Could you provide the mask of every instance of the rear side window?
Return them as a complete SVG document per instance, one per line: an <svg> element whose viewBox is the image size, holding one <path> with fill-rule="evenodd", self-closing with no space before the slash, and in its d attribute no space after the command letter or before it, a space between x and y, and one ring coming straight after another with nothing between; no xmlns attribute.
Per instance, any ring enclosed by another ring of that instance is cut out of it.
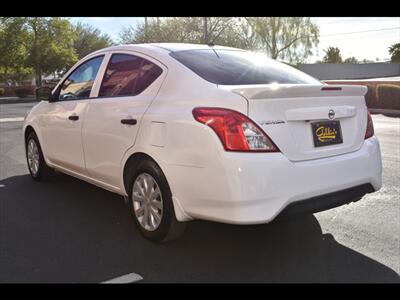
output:
<svg viewBox="0 0 400 300"><path fill-rule="evenodd" d="M162 73L162 69L156 65L140 57L126 54L113 54L105 72L99 93L99 97L131 96L138 95L143 91Z"/></svg>
<svg viewBox="0 0 400 300"><path fill-rule="evenodd" d="M162 69L150 61L144 60L142 65L140 74L136 87L136 93L139 94L143 91L152 83L159 77L162 72Z"/></svg>
<svg viewBox="0 0 400 300"><path fill-rule="evenodd" d="M226 50L209 49L205 50L188 50L171 52L170 55L202 78L210 82L221 85L269 84L274 83L289 84L322 84L318 80L290 66L275 61L262 54L245 51L235 50Z"/></svg>

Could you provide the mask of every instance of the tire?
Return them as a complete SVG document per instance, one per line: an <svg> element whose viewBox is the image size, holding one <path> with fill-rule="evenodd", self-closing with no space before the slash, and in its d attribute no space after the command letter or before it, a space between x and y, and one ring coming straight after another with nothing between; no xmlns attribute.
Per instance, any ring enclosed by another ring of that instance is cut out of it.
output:
<svg viewBox="0 0 400 300"><path fill-rule="evenodd" d="M26 157L28 168L29 171L32 178L36 181L46 181L50 179L54 173L54 170L49 167L48 166L45 161L41 147L38 139L36 134L33 131L29 133L27 138L25 142ZM35 145L37 150L36 154L38 159L38 163L37 168L32 168L32 162L30 165L30 160L28 152L31 142Z"/></svg>
<svg viewBox="0 0 400 300"><path fill-rule="evenodd" d="M128 179L128 202L130 213L134 220L139 230L144 237L154 242L165 242L173 240L179 237L183 232L185 227L185 223L177 221L172 200L172 195L167 181L162 171L156 163L149 158L138 163L134 169L129 170ZM149 196L145 198L146 191ZM149 198L155 198L151 202ZM148 218L145 218L146 210ZM145 185L145 183L153 182ZM148 185L148 189L144 188ZM158 215L158 222L156 218Z"/></svg>

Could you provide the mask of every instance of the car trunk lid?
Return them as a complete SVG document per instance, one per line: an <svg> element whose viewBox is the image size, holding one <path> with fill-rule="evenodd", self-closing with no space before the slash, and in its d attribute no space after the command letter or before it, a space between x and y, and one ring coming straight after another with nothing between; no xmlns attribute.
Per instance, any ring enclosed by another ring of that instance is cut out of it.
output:
<svg viewBox="0 0 400 300"><path fill-rule="evenodd" d="M248 102L248 116L259 125L274 142L288 159L292 161L308 160L338 155L358 150L363 144L367 121L367 114L364 96L367 90L365 86L338 86L316 85L267 84L263 85L219 86L221 88L229 90L244 97ZM315 126L322 126L323 131L327 121L339 121L342 139L342 143L315 147ZM314 133L312 127L315 122Z"/></svg>

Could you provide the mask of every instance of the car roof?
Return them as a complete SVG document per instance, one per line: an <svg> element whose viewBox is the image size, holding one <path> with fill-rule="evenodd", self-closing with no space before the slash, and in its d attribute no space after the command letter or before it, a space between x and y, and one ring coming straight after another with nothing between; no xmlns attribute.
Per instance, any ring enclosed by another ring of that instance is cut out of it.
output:
<svg viewBox="0 0 400 300"><path fill-rule="evenodd" d="M164 49L171 52L189 50L207 50L212 49L212 48L221 50L224 49L228 49L243 50L241 49L235 48L216 45L199 44L183 43L152 43L148 45L150 45Z"/></svg>
<svg viewBox="0 0 400 300"><path fill-rule="evenodd" d="M142 44L126 44L117 46L113 46L97 51L98 52L106 51L121 50L134 50L145 49L157 52L171 52L187 50L207 50L211 49L220 50L226 49L235 50L240 50L244 51L244 50L236 48L221 46L218 45L212 46L204 44L177 43L144 43Z"/></svg>

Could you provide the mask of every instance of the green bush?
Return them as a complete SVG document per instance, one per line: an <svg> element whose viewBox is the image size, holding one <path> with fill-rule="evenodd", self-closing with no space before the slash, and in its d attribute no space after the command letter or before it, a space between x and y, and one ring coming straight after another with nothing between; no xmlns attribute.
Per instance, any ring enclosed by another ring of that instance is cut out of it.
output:
<svg viewBox="0 0 400 300"><path fill-rule="evenodd" d="M2 95L3 97L5 93L5 89L4 88L0 88L0 98Z"/></svg>
<svg viewBox="0 0 400 300"><path fill-rule="evenodd" d="M377 85L377 96L380 108L391 109L395 109L400 110L400 83L399 85L389 84L381 84Z"/></svg>
<svg viewBox="0 0 400 300"><path fill-rule="evenodd" d="M25 98L29 96L31 96L35 94L32 88L30 87L19 87L14 90L15 95L20 98Z"/></svg>

